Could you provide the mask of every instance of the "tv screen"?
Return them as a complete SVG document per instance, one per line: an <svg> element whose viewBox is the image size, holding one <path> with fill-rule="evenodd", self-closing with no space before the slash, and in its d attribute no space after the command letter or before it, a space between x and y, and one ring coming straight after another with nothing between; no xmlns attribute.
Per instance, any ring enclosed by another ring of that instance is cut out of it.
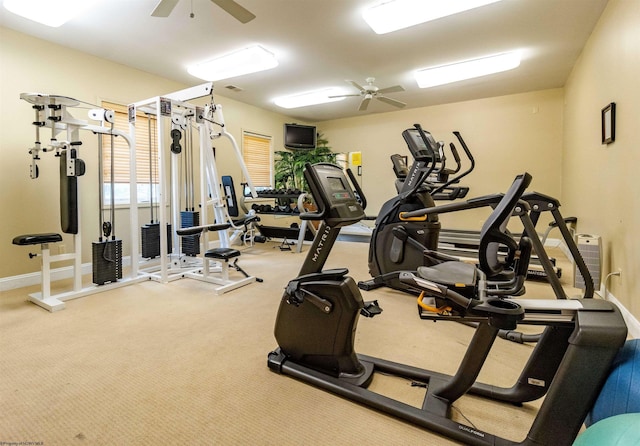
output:
<svg viewBox="0 0 640 446"><path fill-rule="evenodd" d="M292 124L284 124L284 144L286 148L296 150L311 150L316 148L316 141L317 135L315 126Z"/></svg>

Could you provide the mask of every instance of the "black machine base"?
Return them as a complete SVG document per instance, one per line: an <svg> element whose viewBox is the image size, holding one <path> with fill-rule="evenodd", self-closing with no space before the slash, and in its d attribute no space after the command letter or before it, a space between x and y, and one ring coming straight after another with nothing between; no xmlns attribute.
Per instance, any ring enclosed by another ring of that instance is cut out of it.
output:
<svg viewBox="0 0 640 446"><path fill-rule="evenodd" d="M359 376L336 376L333 372L288 356L279 348L268 354L268 367L274 372L290 376L325 390L405 420L413 424L469 445L571 445L597 396L620 346L625 342L626 327L619 311L613 304L599 300L583 299L573 321L548 323L521 374L512 387L504 388L475 382L499 330L486 323L480 323L456 374L451 376L360 354L355 355L363 370ZM464 394L471 394L498 402L519 405L545 397L530 430L522 441L511 441L451 419L451 405ZM366 389L376 372L424 383L427 390L422 407L414 407Z"/></svg>

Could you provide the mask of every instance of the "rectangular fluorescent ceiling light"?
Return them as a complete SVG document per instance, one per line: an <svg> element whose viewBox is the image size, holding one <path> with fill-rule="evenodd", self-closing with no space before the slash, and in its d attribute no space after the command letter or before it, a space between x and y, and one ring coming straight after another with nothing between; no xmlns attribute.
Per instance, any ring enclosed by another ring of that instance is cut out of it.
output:
<svg viewBox="0 0 640 446"><path fill-rule="evenodd" d="M52 27L58 27L87 10L96 5L101 0L3 0L4 8L15 14L36 22Z"/></svg>
<svg viewBox="0 0 640 446"><path fill-rule="evenodd" d="M383 34L409 27L422 23L458 13L496 2L501 0L389 0L378 4L365 10L362 15L367 24L378 34Z"/></svg>
<svg viewBox="0 0 640 446"><path fill-rule="evenodd" d="M419 70L414 73L415 77L420 88L427 88L487 75L513 69L520 65L520 51L514 51L440 66L427 68Z"/></svg>
<svg viewBox="0 0 640 446"><path fill-rule="evenodd" d="M278 62L273 54L258 44L225 55L217 58L188 67L187 71L194 76L207 81L215 81L239 76L271 69L277 66Z"/></svg>
<svg viewBox="0 0 640 446"><path fill-rule="evenodd" d="M335 88L326 88L293 95L284 96L274 99L274 103L280 107L288 109L320 104L338 101L345 99L344 97L329 97L342 94L342 92Z"/></svg>

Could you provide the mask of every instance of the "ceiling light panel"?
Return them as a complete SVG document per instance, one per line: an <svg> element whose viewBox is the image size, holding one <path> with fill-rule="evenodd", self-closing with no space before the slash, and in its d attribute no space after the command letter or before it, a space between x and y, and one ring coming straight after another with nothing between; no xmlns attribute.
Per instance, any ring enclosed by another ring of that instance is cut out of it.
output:
<svg viewBox="0 0 640 446"><path fill-rule="evenodd" d="M514 51L485 57L435 67L431 67L419 70L414 73L417 82L420 88L427 88L483 76L513 69L519 66L521 57L519 51Z"/></svg>
<svg viewBox="0 0 640 446"><path fill-rule="evenodd" d="M380 3L365 10L362 15L367 24L378 34L383 34L412 26L486 5L501 0L434 0L430 1L422 0L389 0Z"/></svg>
<svg viewBox="0 0 640 446"><path fill-rule="evenodd" d="M3 5L7 10L15 14L36 22L52 27L58 27L96 5L102 0L4 0Z"/></svg>
<svg viewBox="0 0 640 446"><path fill-rule="evenodd" d="M321 104L326 103L339 101L344 99L344 97L333 98L329 96L334 96L342 94L341 90L337 88L326 88L292 95L279 97L274 99L274 103L280 107L289 109Z"/></svg>
<svg viewBox="0 0 640 446"><path fill-rule="evenodd" d="M188 67L187 71L194 76L207 81L215 81L267 70L278 66L278 62L274 54L259 45L255 45L225 55L217 58Z"/></svg>

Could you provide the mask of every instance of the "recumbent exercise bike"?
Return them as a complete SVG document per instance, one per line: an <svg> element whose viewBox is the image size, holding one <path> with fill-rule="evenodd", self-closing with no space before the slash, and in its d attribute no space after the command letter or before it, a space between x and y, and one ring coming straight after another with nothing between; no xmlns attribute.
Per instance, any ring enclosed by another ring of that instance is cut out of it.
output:
<svg viewBox="0 0 640 446"><path fill-rule="evenodd" d="M592 299L560 300L512 300L492 295L493 291L486 289L483 272L471 265L462 266L456 261L438 271L424 269L402 273L398 279L420 289L439 307L424 318L439 320L470 320L479 324L455 376L451 376L356 353L354 347L357 322L360 315L371 317L382 313L376 302L364 302L358 288L346 269L321 270L342 227L366 217L356 195L364 201L364 195L350 173L351 186L340 167L328 164L306 166L305 176L318 207L318 212L301 214L301 218L321 220L320 228L297 277L289 282L282 297L273 331L279 347L268 355L268 367L275 372L288 375L328 391L403 419L416 425L470 445L571 445L601 389L613 360L626 338L627 329L619 310L609 302ZM467 393L504 403L521 404L546 396L525 439L516 443L451 419L451 405ZM514 329L518 324L537 324L545 328L518 380L510 389L475 382L500 329ZM384 373L419 381L427 384L427 392L421 408L408 405L367 389L375 373ZM461 289L436 281L439 275L465 285ZM530 253L530 243L521 240L523 265ZM510 203L521 187L512 187L504 197L505 203ZM525 173L517 177L514 183L523 184L531 180ZM493 233L486 232L484 246L491 246ZM491 255L492 250L486 248L483 255Z"/></svg>

